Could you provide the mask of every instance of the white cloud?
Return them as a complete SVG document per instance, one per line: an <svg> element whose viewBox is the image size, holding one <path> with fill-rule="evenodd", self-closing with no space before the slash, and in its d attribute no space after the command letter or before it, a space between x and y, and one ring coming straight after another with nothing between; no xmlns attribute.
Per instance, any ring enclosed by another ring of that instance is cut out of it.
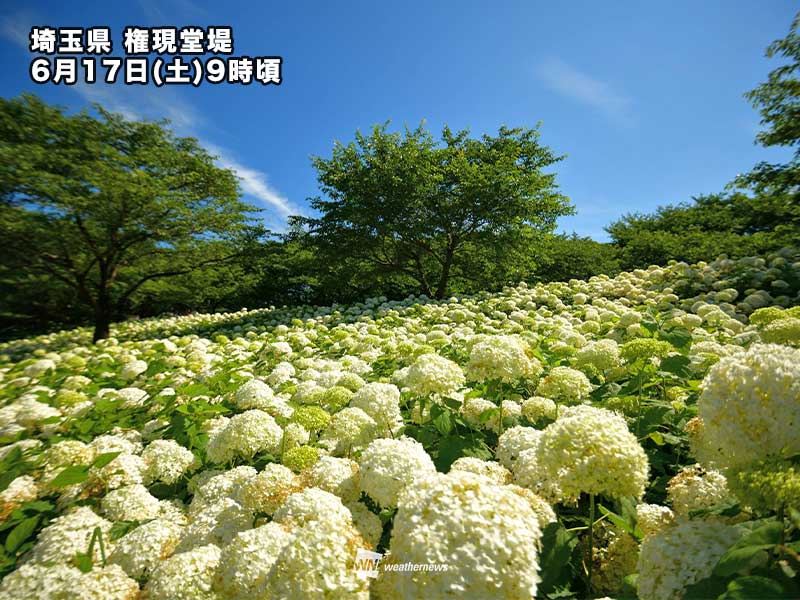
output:
<svg viewBox="0 0 800 600"><path fill-rule="evenodd" d="M234 159L227 152L215 145L207 142L201 142L210 152L218 156L217 162L221 167L233 170L241 180L242 189L246 195L256 198L266 205L275 209L284 217L294 214L299 214L298 210L281 194L269 184L267 176L262 172L245 166Z"/></svg>
<svg viewBox="0 0 800 600"><path fill-rule="evenodd" d="M7 15L0 20L0 36L4 37L16 45L27 50L28 48L32 20L28 18L30 16L23 13L17 13L19 14Z"/></svg>
<svg viewBox="0 0 800 600"><path fill-rule="evenodd" d="M536 73L541 80L547 87L564 96L600 111L610 118L623 123L630 124L633 118L631 98L617 92L606 82L596 79L558 59L553 58L545 61L538 65Z"/></svg>

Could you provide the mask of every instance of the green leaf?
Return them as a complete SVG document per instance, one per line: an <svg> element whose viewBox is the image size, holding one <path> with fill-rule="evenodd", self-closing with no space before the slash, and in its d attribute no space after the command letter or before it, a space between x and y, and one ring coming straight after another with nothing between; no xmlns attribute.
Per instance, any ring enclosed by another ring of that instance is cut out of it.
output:
<svg viewBox="0 0 800 600"><path fill-rule="evenodd" d="M88 477L88 472L90 467L86 465L75 465L64 468L51 482L50 487L58 488L80 483L84 482Z"/></svg>
<svg viewBox="0 0 800 600"><path fill-rule="evenodd" d="M676 327L666 331L662 331L659 336L663 340L667 341L675 347L679 349L683 349L688 348L693 338L691 332L687 329L683 327ZM663 361L662 362L662 369L663 367Z"/></svg>
<svg viewBox="0 0 800 600"><path fill-rule="evenodd" d="M111 527L109 531L110 540L115 541L121 538L140 525L139 521L133 520L135 521L116 521Z"/></svg>
<svg viewBox="0 0 800 600"><path fill-rule="evenodd" d="M666 357L661 361L659 369L661 371L683 377L688 376L690 372L688 367L691 363L691 359L688 357L680 354Z"/></svg>
<svg viewBox="0 0 800 600"><path fill-rule="evenodd" d="M91 466L98 469L102 469L102 468L110 463L122 453L120 452L110 452L98 455L93 461Z"/></svg>
<svg viewBox="0 0 800 600"><path fill-rule="evenodd" d="M630 523L618 515L601 505L598 505L600 513L608 518L615 526L631 535L635 535L635 527Z"/></svg>
<svg viewBox="0 0 800 600"><path fill-rule="evenodd" d="M450 413L437 404L433 404L431 407L431 421L441 435L445 436L449 434L453 427L452 421L450 417Z"/></svg>
<svg viewBox="0 0 800 600"><path fill-rule="evenodd" d="M686 587L684 591L683 600L710 600L719 598L726 590L727 580L719 577L712 576L701 580L693 584Z"/></svg>
<svg viewBox="0 0 800 600"><path fill-rule="evenodd" d="M727 503L719 504L700 509L691 510L688 515L692 518L700 516L715 515L727 517L735 517L741 513L741 508L738 502L731 502Z"/></svg>
<svg viewBox="0 0 800 600"><path fill-rule="evenodd" d="M24 511L47 512L53 509L54 505L48 502L44 501L30 501L21 503L21 509Z"/></svg>
<svg viewBox="0 0 800 600"><path fill-rule="evenodd" d="M40 521L40 516L35 516L24 519L8 534L4 545L7 552L13 553L33 534Z"/></svg>
<svg viewBox="0 0 800 600"><path fill-rule="evenodd" d="M648 436L651 440L659 446L663 446L664 444L664 438L662 434L658 432L653 432L648 435Z"/></svg>
<svg viewBox="0 0 800 600"><path fill-rule="evenodd" d="M743 576L732 581L728 584L727 591L721 599L728 600L744 600L789 598L788 591L778 582L770 578L758 576Z"/></svg>
<svg viewBox="0 0 800 600"><path fill-rule="evenodd" d="M543 596L555 590L556 586L563 586L570 581L572 574L569 561L578 542L577 532L568 532L561 523L555 522L547 525L543 532L541 540L542 549L540 556L541 575L542 579L539 588L539 594Z"/></svg>
<svg viewBox="0 0 800 600"><path fill-rule="evenodd" d="M713 571L714 574L724 577L730 576L737 572L746 570L758 561L759 556L779 543L783 527L782 523L772 522L758 528L740 540L725 552L719 560Z"/></svg>
<svg viewBox="0 0 800 600"><path fill-rule="evenodd" d="M89 553L77 552L74 558L74 561L76 566L81 572L86 573L91 572L93 565L93 561L91 556Z"/></svg>

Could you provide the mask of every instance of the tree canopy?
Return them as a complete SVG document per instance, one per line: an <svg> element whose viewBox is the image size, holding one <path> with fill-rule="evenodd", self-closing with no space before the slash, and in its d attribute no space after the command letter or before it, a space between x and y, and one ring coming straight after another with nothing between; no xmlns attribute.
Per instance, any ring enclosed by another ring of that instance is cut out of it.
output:
<svg viewBox="0 0 800 600"><path fill-rule="evenodd" d="M48 105L28 94L18 99L0 99L0 230L4 241L4 278L27 278L40 287L44 280L73 292L75 301L90 308L95 324L95 340L107 336L110 321L124 314L126 304L144 285L164 278L187 274L206 266L227 261L238 254L241 245L263 233L254 223L251 214L256 209L240 200L238 180L232 171L215 166L213 159L194 139L174 136L162 123L130 121L96 106L99 118L85 112L69 115L61 108Z"/></svg>
<svg viewBox="0 0 800 600"><path fill-rule="evenodd" d="M388 131L388 123L374 127L368 136L357 131L354 142L335 144L331 158L313 157L322 191L328 196L311 198L311 205L321 216L295 218L292 223L313 246L339 280L356 277L374 280L413 281L420 293L437 298L448 295L453 279L491 285L506 279L527 262L523 257L543 235L553 231L557 217L573 212L567 198L558 192L554 174L545 170L562 158L540 143L537 129L501 127L496 136L469 137L469 131L453 132L445 126L440 144L421 126L401 133Z"/></svg>
<svg viewBox="0 0 800 600"><path fill-rule="evenodd" d="M800 199L800 78L800 12L794 20L786 37L773 42L766 50L767 57L785 59L785 63L772 70L765 81L749 92L745 96L761 114L761 124L766 128L756 136L756 141L765 146L783 146L795 149L793 159L785 164L760 163L749 173L738 178L736 184L754 188L759 194L787 193L791 201L796 202Z"/></svg>

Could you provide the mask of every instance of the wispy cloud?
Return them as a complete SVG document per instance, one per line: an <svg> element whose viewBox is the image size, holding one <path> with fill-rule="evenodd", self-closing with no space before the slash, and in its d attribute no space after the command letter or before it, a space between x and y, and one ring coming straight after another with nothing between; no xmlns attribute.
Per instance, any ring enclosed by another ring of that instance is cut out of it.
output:
<svg viewBox="0 0 800 600"><path fill-rule="evenodd" d="M19 13L7 15L0 19L0 36L10 41L16 45L27 50L29 41L29 36L32 20L28 14L21 12Z"/></svg>
<svg viewBox="0 0 800 600"><path fill-rule="evenodd" d="M258 199L268 206L273 208L279 212L282 217L300 213L284 196L269 184L267 175L260 171L245 166L233 158L229 153L217 146L206 141L202 141L203 146L213 154L218 155L217 163L224 168L230 169L235 172L241 181L243 191L248 195Z"/></svg>
<svg viewBox="0 0 800 600"><path fill-rule="evenodd" d="M631 98L614 90L608 83L592 77L559 59L551 58L539 64L536 69L536 73L540 80L550 89L566 97L591 107L601 112L606 116L620 123L631 124L633 120L633 102Z"/></svg>
<svg viewBox="0 0 800 600"><path fill-rule="evenodd" d="M166 87L158 88L139 86L110 85L101 81L95 84L78 83L70 88L87 102L99 104L111 112L118 113L131 120L151 120L168 119L173 130L179 135L200 138L207 121L200 112L175 89ZM300 210L290 203L288 199L270 184L266 173L246 165L234 158L232 152L206 140L201 140L202 145L218 157L216 162L219 166L233 170L240 179L244 196L254 198L264 207L277 213L277 219L267 216L269 226L274 229L284 229L288 215L300 214ZM0 35L26 51L28 47L28 37L32 24L37 21L34 15L20 12L0 18ZM156 20L160 18L158 4L149 0L140 0L140 5L148 18ZM183 10L193 14L201 15L206 11L188 0L170 0Z"/></svg>

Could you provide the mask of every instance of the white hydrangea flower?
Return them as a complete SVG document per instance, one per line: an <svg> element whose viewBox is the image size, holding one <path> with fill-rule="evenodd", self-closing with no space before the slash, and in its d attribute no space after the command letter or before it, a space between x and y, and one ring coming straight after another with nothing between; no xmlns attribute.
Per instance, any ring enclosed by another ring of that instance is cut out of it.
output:
<svg viewBox="0 0 800 600"><path fill-rule="evenodd" d="M161 509L159 500L150 494L146 487L140 484L134 484L110 491L103 499L101 503L102 511L107 518L113 521L142 521L157 518Z"/></svg>
<svg viewBox="0 0 800 600"><path fill-rule="evenodd" d="M26 377L37 377L49 371L54 371L58 368L54 360L48 359L40 359L30 364L24 368L23 373Z"/></svg>
<svg viewBox="0 0 800 600"><path fill-rule="evenodd" d="M685 588L711 575L713 569L722 555L742 535L735 527L714 521L685 521L668 527L653 535L646 537L642 543L638 563L638 593L641 600L679 600L683 597Z"/></svg>
<svg viewBox="0 0 800 600"><path fill-rule="evenodd" d="M272 416L265 412L257 409L252 409L232 417L225 427L209 440L206 450L209 460L214 463L225 463L236 457L250 458L258 452L263 451L275 454L279 451L283 431Z"/></svg>
<svg viewBox="0 0 800 600"><path fill-rule="evenodd" d="M35 479L29 475L22 475L12 480L8 485L0 494L0 522L4 521L11 512L18 507L21 503L36 500L39 495L39 487Z"/></svg>
<svg viewBox="0 0 800 600"><path fill-rule="evenodd" d="M113 544L109 535L112 523L94 513L89 507L79 506L56 518L46 527L39 534L35 544L30 553L29 558L32 563L44 563L71 564L77 552L86 552L95 528L99 527L104 539L106 552L113 550ZM96 562L100 560L99 544L95 544L93 558Z"/></svg>
<svg viewBox="0 0 800 600"><path fill-rule="evenodd" d="M395 385L383 383L369 383L355 392L350 401L350 407L361 409L376 422L380 431L395 433L402 425L402 417L400 413L400 391Z"/></svg>
<svg viewBox="0 0 800 600"><path fill-rule="evenodd" d="M189 489L195 492L190 507L190 511L194 511L227 498L237 501L241 504L243 500L243 490L247 483L257 475L256 469L250 466L244 465L226 471L210 470L204 471L194 476L190 482Z"/></svg>
<svg viewBox="0 0 800 600"><path fill-rule="evenodd" d="M304 481L309 487L316 487L336 495L345 503L356 502L360 496L360 476L358 463L350 459L327 456L322 456L312 467L301 474Z"/></svg>
<svg viewBox="0 0 800 600"><path fill-rule="evenodd" d="M269 581L272 597L290 600L305 600L309 598L324 598L334 600L369 600L369 587L366 579L359 578L354 567L356 554L359 548L367 548L365 543L352 525L347 522L323 519L296 530L291 540L282 549L270 572Z"/></svg>
<svg viewBox="0 0 800 600"><path fill-rule="evenodd" d="M460 413L467 422L479 429L485 429L496 432L500 432L500 408L493 402L484 398L467 398L460 407ZM487 418L482 417L486 411L498 411Z"/></svg>
<svg viewBox="0 0 800 600"><path fill-rule="evenodd" d="M536 515L539 525L542 530L549 524L555 522L557 518L556 514L551 504L544 498L530 489L513 484L509 484L504 487L527 500Z"/></svg>
<svg viewBox="0 0 800 600"><path fill-rule="evenodd" d="M267 383L277 389L282 385L292 379L296 372L295 367L290 363L285 361L276 365L267 377Z"/></svg>
<svg viewBox="0 0 800 600"><path fill-rule="evenodd" d="M359 461L361 472L361 489L365 492L382 507L396 507L399 493L406 487L415 483L421 478L436 471L433 461L419 442L407 437L402 437L397 439L382 438L374 441L362 452Z"/></svg>
<svg viewBox="0 0 800 600"><path fill-rule="evenodd" d="M548 419L555 419L557 414L557 405L552 399L539 396L533 396L523 401L521 405L521 415L533 423L545 418Z"/></svg>
<svg viewBox="0 0 800 600"><path fill-rule="evenodd" d="M126 363L120 372L120 378L127 380L131 380L148 370L148 364L142 360L133 360L133 361Z"/></svg>
<svg viewBox="0 0 800 600"><path fill-rule="evenodd" d="M177 554L158 564L144 588L148 600L220 600L219 596L212 588L212 582L221 557L221 549L212 544L210 544Z"/></svg>
<svg viewBox="0 0 800 600"><path fill-rule="evenodd" d="M199 462L192 452L173 440L167 439L165 440L154 440L144 449L141 455L145 466L143 474L147 482L161 481L167 484L175 483L180 477L198 467Z"/></svg>
<svg viewBox="0 0 800 600"><path fill-rule="evenodd" d="M141 484L144 480L143 472L145 468L145 464L142 458L138 455L123 453L116 457L111 462L99 469L90 471L90 477L94 480L101 482L107 489L111 490L130 485Z"/></svg>
<svg viewBox="0 0 800 600"><path fill-rule="evenodd" d="M389 580L378 584L388 598L439 598L452 597L479 598L535 598L539 581L538 546L541 533L538 519L529 502L506 487L487 483L485 478L468 472L456 471L445 476L436 474L407 487L400 497L391 538L390 551L392 560L399 563L438 563L447 565L447 570L422 572L381 572L380 579Z"/></svg>
<svg viewBox="0 0 800 600"><path fill-rule="evenodd" d="M618 343L612 339L602 339L595 341L591 341L577 351L574 359L577 367L591 366L601 372L616 368L621 364Z"/></svg>
<svg viewBox="0 0 800 600"><path fill-rule="evenodd" d="M247 481L242 490L242 505L254 513L263 513L271 515L283 504L290 495L300 490L302 486L299 479L289 468L277 463L271 463L266 465L262 471Z"/></svg>
<svg viewBox="0 0 800 600"><path fill-rule="evenodd" d="M559 403L570 405L579 404L587 400L593 388L585 374L569 367L557 366L552 369L539 383L536 390L537 394L554 400Z"/></svg>
<svg viewBox="0 0 800 600"><path fill-rule="evenodd" d="M496 457L501 464L509 469L513 469L517 459L523 451L533 448L537 445L541 435L541 431L530 427L516 426L507 430L499 437L496 452Z"/></svg>
<svg viewBox="0 0 800 600"><path fill-rule="evenodd" d="M496 462L483 460L478 458L465 456L459 458L453 462L450 468L450 472L457 471L464 471L483 476L493 483L500 485L510 483L512 476L510 471L502 465Z"/></svg>
<svg viewBox="0 0 800 600"><path fill-rule="evenodd" d="M62 565L49 566L31 565L24 565L8 576L0 586L0 597L51 600L68 600L74 598L93 600L137 600L139 596L139 586L136 581L128 577L120 567L115 565L94 568L85 574L75 568Z"/></svg>
<svg viewBox="0 0 800 600"><path fill-rule="evenodd" d="M640 503L636 508L637 525L645 536L656 534L674 521L674 513L668 507L654 504Z"/></svg>
<svg viewBox="0 0 800 600"><path fill-rule="evenodd" d="M108 556L108 563L119 565L131 577L138 580L146 579L162 561L172 555L179 542L182 529L181 525L169 519L158 518L140 525L118 540L115 548Z"/></svg>
<svg viewBox="0 0 800 600"><path fill-rule="evenodd" d="M711 368L702 383L702 392L698 402L698 413L703 423L702 442L710 453L715 455L717 464L724 469L740 467L769 456L789 456L800 453L800 438L797 434L797 425L800 419L800 350L778 345L754 345L747 352L723 358Z"/></svg>
<svg viewBox="0 0 800 600"><path fill-rule="evenodd" d="M465 379L463 372L458 364L437 354L423 354L417 358L413 364L408 367L402 378L403 385L409 388L412 393L418 396L424 396L435 394L446 396L454 392L464 385Z"/></svg>
<svg viewBox="0 0 800 600"><path fill-rule="evenodd" d="M276 510L273 516L273 521L295 528L304 526L317 521L339 521L347 523L352 523L351 513L343 504L340 498L333 494L317 488L311 487L295 493L289 496L281 507Z"/></svg>
<svg viewBox="0 0 800 600"><path fill-rule="evenodd" d="M250 379L237 389L233 397L233 402L236 407L242 410L255 409L259 409L267 411L274 400L274 391L265 383L256 379Z"/></svg>
<svg viewBox="0 0 800 600"><path fill-rule="evenodd" d="M351 512L353 524L366 543L373 548L377 547L383 532L383 525L379 516L370 511L367 506L360 502L353 502L346 505Z"/></svg>
<svg viewBox="0 0 800 600"><path fill-rule="evenodd" d="M283 525L271 522L259 527L238 533L229 544L222 548L219 564L213 579L213 589L224 598L232 600L250 600L254 598L267 598L272 597L269 581L270 572L273 565L293 536Z"/></svg>
<svg viewBox="0 0 800 600"><path fill-rule="evenodd" d="M114 433L101 435L93 439L89 444L96 455L115 452L119 452L123 454L138 455L143 449L140 439L136 440L136 436L128 432L123 433Z"/></svg>
<svg viewBox="0 0 800 600"><path fill-rule="evenodd" d="M535 357L529 356L528 349L525 344L520 338L513 336L487 336L473 346L470 352L469 361L465 369L467 377L471 380L481 382L487 380L499 380L512 383L523 377L536 377L542 370L541 364Z"/></svg>
<svg viewBox="0 0 800 600"><path fill-rule="evenodd" d="M614 497L634 496L641 497L648 479L649 466L646 454L634 435L629 431L624 418L608 410L583 405L565 408L563 416L543 430L539 443L535 450L542 479L557 485L566 500L577 498L581 493L602 494Z"/></svg>
<svg viewBox="0 0 800 600"><path fill-rule="evenodd" d="M254 518L253 513L231 498L225 498L214 503L208 504L189 513L189 523L182 531L180 541L176 552L184 552L191 549L209 544L213 544L221 547L230 542L237 533L249 529L253 526Z"/></svg>
<svg viewBox="0 0 800 600"><path fill-rule="evenodd" d="M727 487L727 480L723 474L714 470L706 470L697 464L685 467L667 483L667 498L673 509L678 516L688 517L690 511L707 508L733 499Z"/></svg>
<svg viewBox="0 0 800 600"><path fill-rule="evenodd" d="M24 563L6 576L0 583L0 597L9 599L40 600L71 600L74 596L74 591L81 573L77 568L61 564L51 566L34 563Z"/></svg>
<svg viewBox="0 0 800 600"><path fill-rule="evenodd" d="M323 444L329 444L332 452L336 454L348 454L368 444L376 436L377 424L363 409L355 407L347 407L333 415L329 424L319 440Z"/></svg>

